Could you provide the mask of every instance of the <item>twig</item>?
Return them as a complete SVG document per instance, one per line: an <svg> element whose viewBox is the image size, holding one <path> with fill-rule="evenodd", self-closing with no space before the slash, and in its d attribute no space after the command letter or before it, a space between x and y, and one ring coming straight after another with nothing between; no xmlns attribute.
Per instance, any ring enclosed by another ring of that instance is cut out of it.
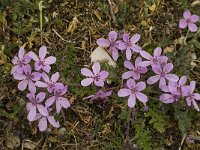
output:
<svg viewBox="0 0 200 150"><path fill-rule="evenodd" d="M111 0L108 0L108 2L110 6L110 11L113 22L117 25L116 19L113 11L113 8Z"/></svg>
<svg viewBox="0 0 200 150"><path fill-rule="evenodd" d="M57 36L62 40L66 42L70 42L72 41L68 41L63 38L60 34L53 29L52 29Z"/></svg>
<svg viewBox="0 0 200 150"><path fill-rule="evenodd" d="M181 149L186 137L187 137L187 136L186 132L183 136L181 143L181 144L178 150L182 150Z"/></svg>

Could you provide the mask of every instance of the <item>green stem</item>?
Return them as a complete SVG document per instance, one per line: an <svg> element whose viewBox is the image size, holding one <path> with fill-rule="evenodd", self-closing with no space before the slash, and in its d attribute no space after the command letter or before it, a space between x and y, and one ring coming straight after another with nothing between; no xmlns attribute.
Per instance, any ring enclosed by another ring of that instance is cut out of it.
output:
<svg viewBox="0 0 200 150"><path fill-rule="evenodd" d="M42 43L42 38L43 34L42 29L43 31L42 25L43 27L42 20L43 22L42 15L42 7L43 9L42 4L43 1L41 1L38 3L40 14L40 26L41 40L41 45Z"/></svg>
<svg viewBox="0 0 200 150"><path fill-rule="evenodd" d="M186 41L189 33L189 29L188 28L186 35L184 39L184 43L182 44L186 45Z"/></svg>

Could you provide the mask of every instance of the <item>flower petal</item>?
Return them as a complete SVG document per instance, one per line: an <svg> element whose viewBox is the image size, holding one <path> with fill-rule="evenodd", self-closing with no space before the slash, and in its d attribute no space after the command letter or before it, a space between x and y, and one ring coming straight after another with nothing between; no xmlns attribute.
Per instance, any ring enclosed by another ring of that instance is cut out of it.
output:
<svg viewBox="0 0 200 150"><path fill-rule="evenodd" d="M45 57L47 53L47 47L46 46L42 46L41 48L40 46L39 52L39 56L42 61Z"/></svg>
<svg viewBox="0 0 200 150"><path fill-rule="evenodd" d="M47 83L50 82L49 76L44 72L43 72L41 76L42 76L43 80Z"/></svg>
<svg viewBox="0 0 200 150"><path fill-rule="evenodd" d="M87 78L83 80L82 79L81 84L83 86L87 86L91 84L94 80L93 78Z"/></svg>
<svg viewBox="0 0 200 150"><path fill-rule="evenodd" d="M60 101L56 101L56 112L59 113L60 113L60 112L62 108L61 103L60 105Z"/></svg>
<svg viewBox="0 0 200 150"><path fill-rule="evenodd" d="M107 39L101 38L97 40L97 44L100 46L105 47L109 47L110 45L110 43Z"/></svg>
<svg viewBox="0 0 200 150"><path fill-rule="evenodd" d="M40 131L45 131L47 128L47 121L46 117L42 117L39 122L38 126Z"/></svg>
<svg viewBox="0 0 200 150"><path fill-rule="evenodd" d="M24 47L20 47L18 54L19 59L22 60L24 57L25 52Z"/></svg>
<svg viewBox="0 0 200 150"><path fill-rule="evenodd" d="M159 56L161 55L162 51L161 47L157 47L154 51L154 56L160 57Z"/></svg>
<svg viewBox="0 0 200 150"><path fill-rule="evenodd" d="M197 111L200 111L200 110L195 100L193 100L192 103L194 107Z"/></svg>
<svg viewBox="0 0 200 150"><path fill-rule="evenodd" d="M51 77L51 81L55 83L56 81L57 83L57 79L58 81L60 74L59 76L59 72L54 73Z"/></svg>
<svg viewBox="0 0 200 150"><path fill-rule="evenodd" d="M139 91L143 91L146 87L146 86L145 82L138 82L136 85L136 86L138 90Z"/></svg>
<svg viewBox="0 0 200 150"><path fill-rule="evenodd" d="M93 72L95 75L99 74L100 70L100 66L99 62L95 62L92 67Z"/></svg>
<svg viewBox="0 0 200 150"><path fill-rule="evenodd" d="M166 74L165 77L166 79L173 82L177 82L179 79L179 77L177 75L173 74Z"/></svg>
<svg viewBox="0 0 200 150"><path fill-rule="evenodd" d="M36 98L40 104L40 102L41 102L45 99L46 95L46 94L47 93L41 92L37 94Z"/></svg>
<svg viewBox="0 0 200 150"><path fill-rule="evenodd" d="M179 22L179 28L183 29L187 27L187 23L186 19L181 19Z"/></svg>
<svg viewBox="0 0 200 150"><path fill-rule="evenodd" d="M109 73L106 71L101 71L99 74L101 78L102 79L106 79L108 77Z"/></svg>
<svg viewBox="0 0 200 150"><path fill-rule="evenodd" d="M167 93L163 94L160 96L160 100L164 103L168 103L166 104L174 102L173 96L170 94L165 94Z"/></svg>
<svg viewBox="0 0 200 150"><path fill-rule="evenodd" d="M193 23L188 23L189 30L192 32L196 32L197 30L197 26Z"/></svg>
<svg viewBox="0 0 200 150"><path fill-rule="evenodd" d="M126 43L129 42L130 37L129 34L125 33L123 35L123 39Z"/></svg>
<svg viewBox="0 0 200 150"><path fill-rule="evenodd" d="M32 51L28 53L28 56L35 61L39 61L39 59L37 55L33 52Z"/></svg>
<svg viewBox="0 0 200 150"><path fill-rule="evenodd" d="M194 97L196 100L200 100L200 94L196 93L195 92Z"/></svg>
<svg viewBox="0 0 200 150"><path fill-rule="evenodd" d="M81 74L87 77L93 77L93 73L87 68L82 68L81 70Z"/></svg>
<svg viewBox="0 0 200 150"><path fill-rule="evenodd" d="M125 72L122 76L122 79L127 79L133 76L133 71L129 71Z"/></svg>
<svg viewBox="0 0 200 150"><path fill-rule="evenodd" d="M144 94L140 92L138 92L137 91L136 96L141 102L146 103L148 100L147 96Z"/></svg>
<svg viewBox="0 0 200 150"><path fill-rule="evenodd" d="M111 31L111 33L110 31L108 35L109 41L115 41L117 38L117 32L113 31Z"/></svg>
<svg viewBox="0 0 200 150"><path fill-rule="evenodd" d="M67 99L63 97L59 97L61 106L65 108L66 110L69 106L70 107L71 104L70 103Z"/></svg>
<svg viewBox="0 0 200 150"><path fill-rule="evenodd" d="M129 61L124 61L124 66L129 69L132 70L135 68L133 64Z"/></svg>
<svg viewBox="0 0 200 150"><path fill-rule="evenodd" d="M138 65L142 67L146 67L150 65L151 65L151 61L143 61L138 64Z"/></svg>
<svg viewBox="0 0 200 150"><path fill-rule="evenodd" d="M126 85L127 83L127 85L129 89L133 89L136 85L135 81L132 79L128 79Z"/></svg>
<svg viewBox="0 0 200 150"><path fill-rule="evenodd" d="M48 57L44 60L45 64L49 64L47 65L54 64L56 61L56 57L50 56Z"/></svg>
<svg viewBox="0 0 200 150"><path fill-rule="evenodd" d="M141 35L140 34L136 34L132 36L130 40L132 44L133 42L134 44L140 40Z"/></svg>
<svg viewBox="0 0 200 150"><path fill-rule="evenodd" d="M35 94L36 90L36 87L34 83L32 82L34 81L29 81L28 84L28 88L30 92L34 92Z"/></svg>
<svg viewBox="0 0 200 150"><path fill-rule="evenodd" d="M186 84L187 80L187 76L182 76L179 81L178 83L180 87L181 86L182 86Z"/></svg>
<svg viewBox="0 0 200 150"><path fill-rule="evenodd" d="M45 83L40 81L36 81L35 84L37 87L42 87L45 88L49 86Z"/></svg>
<svg viewBox="0 0 200 150"><path fill-rule="evenodd" d="M117 49L113 49L112 52L112 56L114 61L117 61L118 57L118 53Z"/></svg>
<svg viewBox="0 0 200 150"><path fill-rule="evenodd" d="M126 58L127 60L131 60L132 54L132 52L130 48L127 48L126 53Z"/></svg>
<svg viewBox="0 0 200 150"><path fill-rule="evenodd" d="M41 115L42 114L44 116L48 116L48 112L47 108L46 108L42 105L37 105L37 108Z"/></svg>
<svg viewBox="0 0 200 150"><path fill-rule="evenodd" d="M118 96L121 97L125 97L132 94L132 91L129 89L122 89L118 91Z"/></svg>
<svg viewBox="0 0 200 150"><path fill-rule="evenodd" d="M104 81L102 80L97 80L99 81L94 80L94 84L97 86L102 87L104 86Z"/></svg>
<svg viewBox="0 0 200 150"><path fill-rule="evenodd" d="M196 15L192 15L190 18L190 20L193 24L194 23L198 22L199 18L200 17Z"/></svg>
<svg viewBox="0 0 200 150"><path fill-rule="evenodd" d="M166 73L168 73L173 70L173 64L171 63L166 64L163 68L163 71Z"/></svg>
<svg viewBox="0 0 200 150"><path fill-rule="evenodd" d="M34 81L36 81L40 80L41 76L41 73L37 72L33 72L32 75L34 77L30 78Z"/></svg>
<svg viewBox="0 0 200 150"><path fill-rule="evenodd" d="M34 107L31 107L29 112L27 118L30 122L34 120L36 116L36 106L32 106Z"/></svg>
<svg viewBox="0 0 200 150"><path fill-rule="evenodd" d="M18 83L18 88L20 91L24 91L26 88L28 84L28 80L22 80L22 81Z"/></svg>
<svg viewBox="0 0 200 150"><path fill-rule="evenodd" d="M196 85L196 81L191 81L190 84L190 92L193 93L195 89Z"/></svg>
<svg viewBox="0 0 200 150"><path fill-rule="evenodd" d="M188 10L184 12L183 15L185 19L190 19L191 15L190 10L189 12Z"/></svg>
<svg viewBox="0 0 200 150"><path fill-rule="evenodd" d="M48 116L47 118L49 122L53 127L58 128L60 127L60 125L58 121L57 122L53 116Z"/></svg>
<svg viewBox="0 0 200 150"><path fill-rule="evenodd" d="M45 65L45 66L41 68L47 73L49 73L51 69L51 66L49 65Z"/></svg>
<svg viewBox="0 0 200 150"><path fill-rule="evenodd" d="M148 53L147 52L142 50L141 52L140 50L140 55L148 60L151 60L152 56Z"/></svg>
<svg viewBox="0 0 200 150"><path fill-rule="evenodd" d="M18 80L22 80L26 79L26 76L22 74L18 73L14 73L13 75L14 79Z"/></svg>
<svg viewBox="0 0 200 150"><path fill-rule="evenodd" d="M47 100L46 99L45 106L50 107L55 101L55 96L51 96L53 97L49 97Z"/></svg>
<svg viewBox="0 0 200 150"><path fill-rule="evenodd" d="M160 79L160 75L158 75L150 77L147 81L147 83L151 85L155 83Z"/></svg>
<svg viewBox="0 0 200 150"><path fill-rule="evenodd" d="M136 99L135 94L131 94L128 99L128 105L131 109L132 108L134 107L136 103Z"/></svg>

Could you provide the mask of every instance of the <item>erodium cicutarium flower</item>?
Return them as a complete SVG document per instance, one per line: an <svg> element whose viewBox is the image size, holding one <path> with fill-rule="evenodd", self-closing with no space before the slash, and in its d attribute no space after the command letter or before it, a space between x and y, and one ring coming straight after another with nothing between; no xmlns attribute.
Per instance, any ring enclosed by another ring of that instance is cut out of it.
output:
<svg viewBox="0 0 200 150"><path fill-rule="evenodd" d="M81 81L81 85L83 86L87 86L94 82L95 85L98 86L102 87L104 86L104 82L108 76L109 74L108 72L103 70L104 71L100 71L100 65L97 61L96 63L94 63L92 67L92 71L91 71L87 68L82 68L81 70L81 74L87 77L87 78Z"/></svg>

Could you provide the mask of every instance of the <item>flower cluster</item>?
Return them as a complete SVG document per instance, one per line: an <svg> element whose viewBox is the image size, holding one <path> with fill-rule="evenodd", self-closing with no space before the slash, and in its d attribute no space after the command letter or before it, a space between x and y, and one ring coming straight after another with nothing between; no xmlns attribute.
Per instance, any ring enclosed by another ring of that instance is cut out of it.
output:
<svg viewBox="0 0 200 150"><path fill-rule="evenodd" d="M46 46L42 46L39 50L39 56L34 53L35 52L30 51L29 53L25 53L24 48L20 48L18 54L18 58L16 55L12 61L14 66L11 73L15 79L20 81L18 84L18 88L20 91L24 91L28 88L29 93L27 95L28 101L26 105L26 109L28 112L27 118L30 122L34 121L39 120L38 126L40 131L45 131L47 128L47 121L53 126L57 128L60 126L58 120L57 122L51 112L54 108L54 102L55 104L56 113L60 113L61 109L63 108L67 109L71 105L67 98L64 97L67 91L67 86L60 82L57 82L59 78L59 73L57 72L53 74L49 79L48 73L49 73L51 69L51 65L56 62L56 58L52 56L46 58L47 50ZM31 60L35 61L34 62L34 68L31 64Z"/></svg>
<svg viewBox="0 0 200 150"><path fill-rule="evenodd" d="M194 93L195 85L195 81L191 81L190 85L185 85L187 81L187 76L182 76L179 81L179 77L175 74L171 73L173 69L173 64L168 62L168 57L163 55L162 56L162 51L161 47L157 47L154 51L153 55L151 55L136 44L139 40L141 36L138 34L133 35L132 37L125 33L122 36L122 40L116 31L111 31L108 35L108 39L101 38L96 41L98 45L109 49L115 62L119 58L118 49L122 52L126 51L126 59L128 59L124 61L124 66L130 70L122 74L122 79L126 80L127 78L126 84L123 88L118 91L118 97L124 97L129 96L128 101L128 105L130 108L134 107L136 103L136 99L137 99L146 105L146 103L148 100L147 96L141 92L146 88L146 83L142 81L136 83L136 81L141 79L141 74L145 74L149 71L151 71L155 74L147 79L147 84L152 85L159 82L159 89L164 92L160 97L160 99L163 103L167 103L178 102L181 97L185 97L188 107L193 105L196 110L199 111L199 108L195 100L200 100L200 94ZM183 15L185 19L181 19L179 23L179 28L185 28L187 25L192 33L197 31L197 27L194 23L198 21L199 17L196 15L191 15L190 11L185 11ZM95 80L93 76L92 79L86 79L81 82L83 86L90 84ZM137 53L137 56L133 64L131 60L133 53ZM95 98L99 96L93 95L88 97ZM92 76L91 73L86 76ZM85 76L87 74L81 73ZM144 59L146 60L142 60L142 56ZM87 81L87 84L84 82Z"/></svg>

